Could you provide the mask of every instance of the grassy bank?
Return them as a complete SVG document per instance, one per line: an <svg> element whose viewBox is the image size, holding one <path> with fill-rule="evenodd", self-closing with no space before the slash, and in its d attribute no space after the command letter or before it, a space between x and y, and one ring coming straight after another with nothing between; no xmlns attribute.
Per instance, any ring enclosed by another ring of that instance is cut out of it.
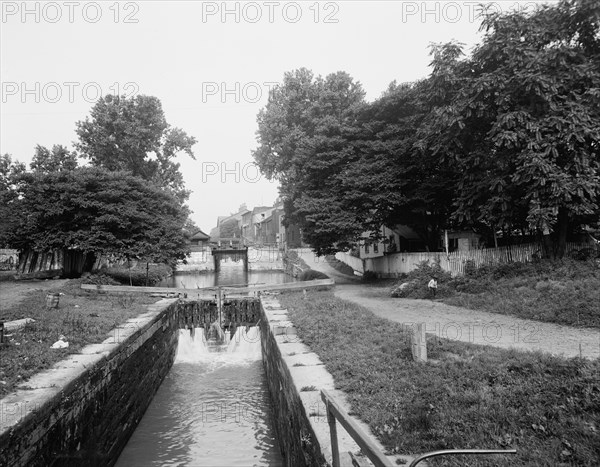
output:
<svg viewBox="0 0 600 467"><path fill-rule="evenodd" d="M355 278L354 269L345 263L340 261L333 255L328 255L325 257L328 264L339 272Z"/></svg>
<svg viewBox="0 0 600 467"><path fill-rule="evenodd" d="M80 288L80 280L72 280L63 287L51 291L65 294L60 296L58 309L46 309L46 291L37 290L30 293L20 304L1 311L0 320L7 321L33 317L36 321L19 330L5 334L6 345L0 347L0 398L21 386L34 374L51 366L69 354L76 353L87 344L99 343L107 339L109 331L117 325L145 311L145 305L158 300L142 295L128 295L112 296L83 292ZM65 349L50 349L51 345L58 340L60 335L64 335L70 346Z"/></svg>
<svg viewBox="0 0 600 467"><path fill-rule="evenodd" d="M430 465L456 466L575 465L600 465L600 361L567 360L536 353L522 353L438 339L428 341L429 362L423 365L412 362L408 335L400 325L377 317L364 308L336 298L328 292L310 292L307 301L298 293L280 295L281 304L287 308L302 340L315 351L335 378L336 386L347 393L354 414L368 423L390 453L416 454L440 449L471 448L518 449L517 456L466 457L462 456L431 461Z"/></svg>
<svg viewBox="0 0 600 467"><path fill-rule="evenodd" d="M150 264L146 271L146 263L138 263L136 267L130 268L123 266L110 267L101 269L98 273L100 275L108 276L120 284L136 286L152 286L164 279L172 275L173 270L165 264Z"/></svg>
<svg viewBox="0 0 600 467"><path fill-rule="evenodd" d="M600 328L600 265L593 261L564 260L559 262L543 261L535 263L513 263L468 270L464 276L453 278L434 264L423 264L399 282L408 284L403 291L395 286L394 296L410 298L429 298L427 283L433 275L437 278L439 286L437 295L447 304L473 309L516 316L522 318L575 326Z"/></svg>

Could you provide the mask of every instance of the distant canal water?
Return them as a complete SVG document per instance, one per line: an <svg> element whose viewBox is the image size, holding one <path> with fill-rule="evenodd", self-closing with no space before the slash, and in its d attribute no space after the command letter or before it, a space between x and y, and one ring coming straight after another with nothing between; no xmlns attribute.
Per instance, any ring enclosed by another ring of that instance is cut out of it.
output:
<svg viewBox="0 0 600 467"><path fill-rule="evenodd" d="M161 287L171 287L195 289L196 288L219 286L266 284L279 284L296 280L282 271L276 270L253 270L245 271L240 263L228 262L223 262L219 271L215 274L214 272L182 273L176 273L172 276L164 280L157 285Z"/></svg>
<svg viewBox="0 0 600 467"><path fill-rule="evenodd" d="M117 462L116 467L184 466L197 467L279 467L284 464L273 428L272 409L261 359L260 336L256 327L247 329L239 329L227 345L218 347L205 343L202 332L196 332L193 339L187 330L180 331L176 360ZM295 280L280 271L254 271L244 272L242 267L225 263L219 273L176 274L159 285L188 288L263 283L282 283Z"/></svg>

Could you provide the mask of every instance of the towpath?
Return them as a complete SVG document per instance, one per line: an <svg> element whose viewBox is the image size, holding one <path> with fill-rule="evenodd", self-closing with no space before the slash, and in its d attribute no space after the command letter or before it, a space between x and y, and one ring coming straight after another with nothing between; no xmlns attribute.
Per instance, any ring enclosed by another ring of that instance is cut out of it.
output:
<svg viewBox="0 0 600 467"><path fill-rule="evenodd" d="M327 263L324 258L315 259L313 253L307 249L303 249L298 252L311 268L326 273L336 281L335 296L363 306L379 316L402 324L425 323L427 333L454 340L504 348L514 348L525 351L540 351L568 357L600 358L600 330L584 328L578 328L517 318L512 316L471 310L447 305L438 301L391 298L388 288L363 284L356 278L342 274Z"/></svg>

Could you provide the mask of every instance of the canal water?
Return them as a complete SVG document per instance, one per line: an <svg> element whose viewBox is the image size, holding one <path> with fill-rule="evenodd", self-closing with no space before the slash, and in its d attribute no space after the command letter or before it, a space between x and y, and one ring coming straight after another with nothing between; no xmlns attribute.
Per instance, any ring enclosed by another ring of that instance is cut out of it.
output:
<svg viewBox="0 0 600 467"><path fill-rule="evenodd" d="M283 462L273 427L273 415L261 358L260 336L257 328L252 327L247 330L240 327L226 345L218 346L204 341L204 333L197 329L193 338L188 330L180 330L176 360L117 462L117 467L183 466L204 467L238 467L259 466L280 467ZM294 279L279 271L254 271L244 272L242 268L224 266L218 274L177 274L170 279L170 286L185 284L186 288L255 283L283 283Z"/></svg>
<svg viewBox="0 0 600 467"><path fill-rule="evenodd" d="M267 284L276 284L294 281L295 279L282 271L274 270L253 270L245 271L240 263L228 261L222 261L221 268L216 274L213 272L181 273L177 273L161 282L156 286L165 287L190 288L191 289L207 287L219 286Z"/></svg>

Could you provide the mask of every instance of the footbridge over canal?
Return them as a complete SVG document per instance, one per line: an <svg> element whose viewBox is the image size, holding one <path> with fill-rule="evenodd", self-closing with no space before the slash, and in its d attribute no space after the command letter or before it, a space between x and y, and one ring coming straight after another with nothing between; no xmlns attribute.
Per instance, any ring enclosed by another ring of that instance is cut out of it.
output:
<svg viewBox="0 0 600 467"><path fill-rule="evenodd" d="M220 263L222 259L226 259L228 258L236 262L242 260L244 269L246 272L248 269L248 247L242 248L212 248L212 254L214 262L214 269L217 273L220 269Z"/></svg>

